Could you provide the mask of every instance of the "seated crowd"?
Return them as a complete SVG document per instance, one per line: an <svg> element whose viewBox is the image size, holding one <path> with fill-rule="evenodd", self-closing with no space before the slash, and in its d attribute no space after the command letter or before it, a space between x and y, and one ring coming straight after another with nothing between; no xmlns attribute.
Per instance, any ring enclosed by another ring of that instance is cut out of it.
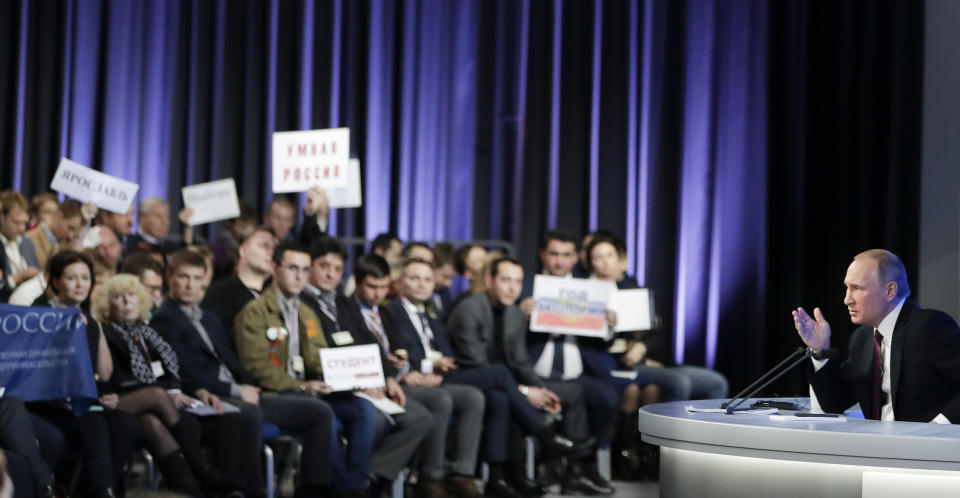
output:
<svg viewBox="0 0 960 498"><path fill-rule="evenodd" d="M144 199L138 206L138 229L133 231L133 208L121 215L43 193L29 203L19 192L0 191L0 302L27 306L76 307L83 312L88 348L99 397L96 405L77 411L75 399L22 402L13 396L0 396L0 443L17 496L120 496L136 447L150 451L169 490L191 496L266 496L262 459L264 423L296 438L302 446L295 496L387 496L395 479L407 468L414 497L539 496L558 483L563 494L608 495L616 491L598 471L597 449L612 448L614 475L620 479L657 478L657 448L639 442L637 408L651 402L727 396L724 376L697 366L667 365L650 331L611 334L610 340L529 331L533 277L511 256L477 246L429 245L382 233L350 263L346 247L326 234L328 203L322 190L308 192L303 227L295 228L296 207L284 198L273 200L259 225L254 210L242 203L240 217L227 221L219 238L207 244L185 223L183 237L170 237L170 206L160 198ZM543 275L612 281L622 290L638 286L626 272L626 245L607 231L587 234L578 253L576 239L557 230L547 233L540 248ZM365 344L379 346L386 385L358 393L333 392L323 380L319 349ZM540 464L535 480L524 469L525 436L534 438ZM405 409L389 416L369 401L387 398ZM215 415L197 416L184 410L206 405ZM490 470L484 484L479 483L481 463ZM610 375L616 370L633 370L636 377ZM608 322L616 324L616 314L607 310ZM186 209L178 214L183 222L192 214Z"/></svg>

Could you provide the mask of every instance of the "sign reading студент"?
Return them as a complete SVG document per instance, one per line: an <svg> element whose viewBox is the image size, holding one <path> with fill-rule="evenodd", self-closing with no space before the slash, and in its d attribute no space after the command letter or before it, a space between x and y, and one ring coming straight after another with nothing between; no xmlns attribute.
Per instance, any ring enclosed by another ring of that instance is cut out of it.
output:
<svg viewBox="0 0 960 498"><path fill-rule="evenodd" d="M316 185L323 189L345 187L347 183L350 137L349 128L335 128L333 129L278 132L273 133L272 174L272 189L274 193L297 192L305 192Z"/></svg>

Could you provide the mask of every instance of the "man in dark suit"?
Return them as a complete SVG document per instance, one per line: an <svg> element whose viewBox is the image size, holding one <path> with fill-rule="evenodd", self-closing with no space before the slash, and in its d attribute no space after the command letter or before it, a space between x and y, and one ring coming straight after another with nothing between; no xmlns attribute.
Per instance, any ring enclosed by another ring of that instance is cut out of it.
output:
<svg viewBox="0 0 960 498"><path fill-rule="evenodd" d="M519 386L510 370L502 365L462 364L454 358L454 352L443 324L433 315L427 312L426 305L435 290L433 265L421 259L409 259L403 265L398 288L399 296L385 307L390 319L397 327L396 335L408 354L411 370L402 380L409 385L445 385L456 384L472 386L483 391L486 397L485 440L485 457L491 468L491 477L485 495L509 497L544 493L536 484L523 481L507 482L505 470L509 449L509 426L511 420L518 422L525 432L539 437L546 452L562 456L581 451L583 447L555 433L548 413L558 414L544 402L533 402L535 396L544 396L541 390L534 390L529 399L522 391L528 386Z"/></svg>
<svg viewBox="0 0 960 498"><path fill-rule="evenodd" d="M201 310L196 304L202 296L203 280L207 266L201 255L185 250L173 253L167 275L169 283L169 299L165 300L153 316L151 324L174 349L181 363L181 382L186 390L210 393L211 406L223 413L225 401L242 408L244 400L255 402L258 391L249 375L240 364L232 343L225 335L215 315ZM253 403L250 409L242 409L231 429L232 435L212 427L219 435L218 439L233 441L229 444L218 444L217 459L227 475L245 479L245 494L256 496L263 495L264 489L259 462L263 414ZM205 427L218 425L219 417L203 419Z"/></svg>
<svg viewBox="0 0 960 498"><path fill-rule="evenodd" d="M136 234L129 235L124 241L124 255L140 250L155 251L168 255L177 250L195 243L194 227L187 223L193 213L192 209L184 208L177 215L183 226L182 238L168 237L171 222L169 204L160 197L151 197L143 200L138 207L138 229Z"/></svg>
<svg viewBox="0 0 960 498"><path fill-rule="evenodd" d="M459 364L476 366L501 363L507 366L526 390L528 399L536 407L563 414L563 433L574 440L586 440L590 437L583 386L579 383L561 378L545 380L538 375L529 361L526 348L527 324L522 312L516 303L521 291L523 280L523 268L512 258L502 257L490 262L489 273L485 276L487 292L466 298L454 309L450 319L450 326ZM614 493L613 488L597 473L595 465L582 465L579 458L568 458L568 470L560 483L566 492L577 492L593 495Z"/></svg>
<svg viewBox="0 0 960 498"><path fill-rule="evenodd" d="M307 284L300 297L318 316L328 344L334 347L341 347L366 344L377 344L376 340L363 325L363 319L356 305L336 291L343 277L346 251L342 244L329 237L323 236L313 240L310 246L311 265ZM432 425L432 416L426 407L414 400L408 400L394 377L396 371L381 349L386 387L379 389L368 389L363 392L376 399L387 397L405 409L406 413L390 418L378 411L377 418L377 441L372 462L372 471L377 477L377 482L373 483L374 488L387 489L392 481L407 464ZM378 489L373 489L372 494L378 494Z"/></svg>
<svg viewBox="0 0 960 498"><path fill-rule="evenodd" d="M812 397L825 412L841 412L859 401L866 418L887 421L892 420L940 423L960 423L960 328L950 316L937 310L923 309L908 299L910 291L904 266L897 256L887 250L873 249L858 254L848 268L844 282L847 290L844 299L851 321L860 326L851 334L848 360L814 360L808 371ZM799 307L793 314L796 328L802 340L815 351L830 347L831 328L819 309L815 307L813 318Z"/></svg>

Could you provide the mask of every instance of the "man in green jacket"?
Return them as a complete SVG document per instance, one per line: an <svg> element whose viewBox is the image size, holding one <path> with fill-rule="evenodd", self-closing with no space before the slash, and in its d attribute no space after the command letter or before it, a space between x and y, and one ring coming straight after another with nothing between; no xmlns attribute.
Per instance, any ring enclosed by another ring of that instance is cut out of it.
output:
<svg viewBox="0 0 960 498"><path fill-rule="evenodd" d="M314 487L301 486L297 491L299 496L318 496L332 493L343 496L362 496L368 486L376 424L377 411L372 404L349 393L331 395L329 387L320 380L321 370L319 350L327 346L319 320L313 311L298 300L306 282L311 260L306 249L296 242L284 241L276 247L273 257L275 268L273 285L258 298L247 303L237 316L234 325L238 353L241 361L266 395L276 394L300 397L312 405L328 405L344 427L344 434L349 442L345 456L334 433L329 447L308 449L305 444L302 459L301 483L312 476L306 462L329 462L334 479L325 478ZM290 418L303 419L304 415L291 410Z"/></svg>

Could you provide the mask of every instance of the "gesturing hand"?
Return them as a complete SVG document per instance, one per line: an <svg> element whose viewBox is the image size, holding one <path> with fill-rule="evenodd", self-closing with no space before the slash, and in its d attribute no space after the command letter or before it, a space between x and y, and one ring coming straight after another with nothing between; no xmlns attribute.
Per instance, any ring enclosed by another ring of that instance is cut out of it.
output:
<svg viewBox="0 0 960 498"><path fill-rule="evenodd" d="M796 329L804 343L816 352L830 347L830 343L831 329L829 324L823 316L819 308L815 308L813 319L801 306L792 312Z"/></svg>

